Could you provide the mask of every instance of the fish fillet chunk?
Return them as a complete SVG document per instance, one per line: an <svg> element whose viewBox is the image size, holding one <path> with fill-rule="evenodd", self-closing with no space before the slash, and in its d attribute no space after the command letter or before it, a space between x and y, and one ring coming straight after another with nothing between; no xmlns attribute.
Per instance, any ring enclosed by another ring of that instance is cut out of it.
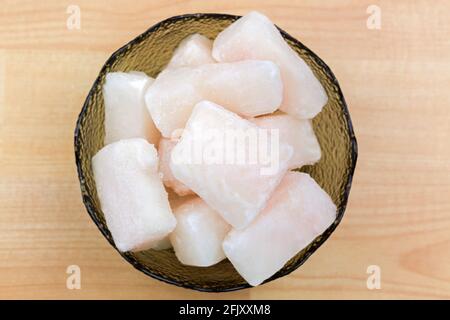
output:
<svg viewBox="0 0 450 320"><path fill-rule="evenodd" d="M243 230L233 230L228 234L223 243L224 252L241 276L252 286L256 286L273 275L283 267L285 263L303 249L332 224L336 216L336 207L327 193L307 174L296 172L289 172L285 176L261 214L257 217L253 223Z"/></svg>
<svg viewBox="0 0 450 320"><path fill-rule="evenodd" d="M305 165L312 165L321 159L321 149L313 129L311 120L305 119L298 119L289 115L279 113L281 114L270 115L252 119L252 122L263 128L279 130L279 135L281 140L289 144L293 147L294 153L290 161L289 168L292 169L299 168Z"/></svg>
<svg viewBox="0 0 450 320"><path fill-rule="evenodd" d="M177 226L170 236L171 242L173 245L175 253L180 262L186 265L206 267L213 265L226 258L222 248L222 242L231 227L223 220L219 214L212 209L201 199L197 197L184 203L174 211L177 221Z"/></svg>
<svg viewBox="0 0 450 320"><path fill-rule="evenodd" d="M252 117L273 112L278 108L281 102L283 87L278 66L272 62L266 61L247 60L233 63L207 64L196 67L185 67L173 69L168 69L160 73L145 94L146 104L153 120L164 137L170 137L175 130L184 128L195 104L203 100L210 100L240 115Z"/></svg>
<svg viewBox="0 0 450 320"><path fill-rule="evenodd" d="M128 73L120 72L116 72L108 73L103 88L103 93L105 108L105 138L104 143L107 144L123 139L134 138L142 138L147 139L150 143L157 144L160 136L159 132L155 126L146 108L144 97L144 93L154 80L144 73L132 71Z"/></svg>
<svg viewBox="0 0 450 320"><path fill-rule="evenodd" d="M306 119L312 118L319 113L328 100L327 95L322 85L302 58L289 46L273 23L265 16L257 12L250 12L219 33L213 44L213 57L220 62L229 62L250 59L258 59L274 61L280 68L284 86L284 95L281 110L299 118Z"/></svg>
<svg viewBox="0 0 450 320"><path fill-rule="evenodd" d="M197 194L210 206L215 210L230 224L235 228L244 228L253 220L264 207L270 196L288 169L288 164L293 152L292 147L279 141L278 137L263 129L216 104L208 101L203 101L196 105L183 133L180 140L172 151L172 155L170 165L174 176Z"/></svg>
<svg viewBox="0 0 450 320"><path fill-rule="evenodd" d="M159 143L158 152L160 159L159 169L162 174L162 179L165 186L172 189L177 195L183 196L194 193L189 188L179 181L173 176L170 166L170 162L172 150L178 142L173 139L162 138Z"/></svg>
<svg viewBox="0 0 450 320"><path fill-rule="evenodd" d="M169 204L168 197L158 172L158 157L155 147L142 138L134 138L119 141L108 145L101 149L92 159L92 165L98 196L104 216L117 248L122 252L143 250L151 248L155 243L169 234L175 227L176 221Z"/></svg>
<svg viewBox="0 0 450 320"><path fill-rule="evenodd" d="M212 56L212 41L206 37L202 35L198 34L194 34L189 36L182 41L174 52L173 56L167 66L167 68L175 68L189 66L198 66L203 64L216 63Z"/></svg>

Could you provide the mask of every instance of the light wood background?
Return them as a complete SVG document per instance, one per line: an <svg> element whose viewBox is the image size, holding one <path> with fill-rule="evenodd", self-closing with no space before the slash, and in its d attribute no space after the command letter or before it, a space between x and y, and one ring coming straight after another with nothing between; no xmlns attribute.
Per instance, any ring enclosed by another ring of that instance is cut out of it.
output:
<svg viewBox="0 0 450 320"><path fill-rule="evenodd" d="M0 1L0 298L136 298L141 299L182 298L282 298L297 299L320 298L450 298L450 1L320 1L275 0L259 1L138 1L132 4L128 1ZM336 232L304 266L289 276L257 288L226 294L205 294L171 286L149 278L132 268L109 245L91 221L82 205L74 161L73 134L76 119L86 95L101 66L113 51L162 19L182 13L204 12L245 13L253 9L261 10L281 27L302 41L324 59L337 75L349 106L359 144L359 158L346 216ZM82 290L67 290L66 285L66 267L73 264L80 265ZM81 30L71 30L66 28L67 8L71 3L81 7ZM366 8L372 3L381 8L381 30L368 30ZM368 290L366 285L368 265L378 265L381 269L381 290Z"/></svg>

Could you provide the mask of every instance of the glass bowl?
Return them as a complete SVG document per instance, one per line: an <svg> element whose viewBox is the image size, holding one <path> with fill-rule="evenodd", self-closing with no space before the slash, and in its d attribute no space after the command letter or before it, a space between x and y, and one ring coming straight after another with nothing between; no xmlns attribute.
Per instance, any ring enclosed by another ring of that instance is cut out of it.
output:
<svg viewBox="0 0 450 320"><path fill-rule="evenodd" d="M103 147L104 135L104 106L102 92L102 88L107 72L140 70L155 78L169 60L172 53L182 39L193 33L200 33L212 39L222 30L236 20L239 16L220 14L188 14L169 18L155 25L115 52L103 66L86 99L76 124L74 144L76 162L83 201L90 216L110 244L115 248L114 242L106 224L98 199L90 159ZM357 156L357 146L347 106L337 80L327 65L314 53L284 31L280 30L286 41L310 66L326 90L329 100L323 110L312 122L322 150L322 159L313 166L302 167L300 171L308 172L331 196L338 208L336 221L321 235L316 238L310 245L295 256L278 272L264 283L286 275L299 267L319 248L335 229L343 217L350 189ZM160 251L151 250L135 253L119 253L134 267L149 276L177 286L203 291L215 292L236 290L250 287L236 271L227 259L211 267L202 268L182 265L177 259L172 249Z"/></svg>

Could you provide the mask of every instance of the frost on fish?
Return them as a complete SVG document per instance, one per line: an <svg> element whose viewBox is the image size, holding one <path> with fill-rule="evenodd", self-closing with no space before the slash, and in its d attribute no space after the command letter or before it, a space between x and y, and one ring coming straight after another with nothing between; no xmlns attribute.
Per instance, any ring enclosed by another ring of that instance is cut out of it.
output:
<svg viewBox="0 0 450 320"><path fill-rule="evenodd" d="M208 101L203 101L196 105L183 133L180 140L172 151L171 165L173 176L190 188L215 210L230 224L236 228L243 228L249 224L264 207L270 196L288 169L288 164L293 152L291 146L279 141L266 130L261 130L257 126L220 106ZM272 145L273 141L280 142L277 146Z"/></svg>
<svg viewBox="0 0 450 320"><path fill-rule="evenodd" d="M241 115L250 117L270 113L276 110L281 103L283 87L278 66L271 61L262 61L249 60L233 63L207 64L196 67L185 67L173 69L168 69L160 73L148 90L145 95L146 104L154 122L164 137L171 137L172 132L177 129L183 129L190 115L195 104L203 100L210 100L228 109Z"/></svg>
<svg viewBox="0 0 450 320"><path fill-rule="evenodd" d="M222 248L222 242L231 227L223 220L219 214L212 209L201 199L197 197L182 204L174 211L177 221L177 226L170 236L170 240L173 245L175 253L180 262L186 265L207 267L213 265L226 258Z"/></svg>
<svg viewBox="0 0 450 320"><path fill-rule="evenodd" d="M286 42L274 24L265 16L257 12L251 12L236 21L220 33L215 40L213 46L213 57L220 62L229 62L250 59L260 59L274 61L280 68L284 89L283 101L280 110L302 119L310 119L319 113L328 100L327 94L319 81L305 62Z"/></svg>
<svg viewBox="0 0 450 320"><path fill-rule="evenodd" d="M189 66L198 66L203 64L216 63L212 56L212 41L206 37L202 35L198 34L193 34L184 39L179 45L175 51L170 61L167 66L167 68L175 68Z"/></svg>
<svg viewBox="0 0 450 320"><path fill-rule="evenodd" d="M245 230L233 230L228 234L223 243L224 252L239 273L249 284L256 286L273 275L283 267L285 263L303 249L332 224L336 216L336 207L327 193L307 174L295 172L288 172L269 201L266 208L261 213Z"/></svg>
<svg viewBox="0 0 450 320"><path fill-rule="evenodd" d="M158 241L164 238L175 228L176 220L169 205L167 192L165 190L158 171L158 158L156 149L144 139L134 138L115 142L104 147L92 158L92 165L98 196L104 216L117 248L122 252L146 250L150 248Z"/></svg>
<svg viewBox="0 0 450 320"><path fill-rule="evenodd" d="M260 117L252 119L251 121L262 128L279 130L280 139L292 146L294 152L289 165L290 169L300 168L304 165L312 165L321 159L321 149L313 129L311 120L305 119L298 119L289 115L280 113L278 114Z"/></svg>
<svg viewBox="0 0 450 320"><path fill-rule="evenodd" d="M170 166L170 161L172 150L178 142L172 139L162 138L159 143L158 152L160 159L159 169L162 175L162 179L165 186L172 189L176 193L181 196L183 196L194 193L189 188L175 178L172 173Z"/></svg>
<svg viewBox="0 0 450 320"><path fill-rule="evenodd" d="M145 73L132 71L127 73L121 72L114 72L106 74L106 79L103 88L103 93L105 108L105 145L122 139L135 138L143 138L153 144L157 144L160 136L159 132L156 128L146 108L144 98L144 93L153 81L153 79L147 76Z"/></svg>

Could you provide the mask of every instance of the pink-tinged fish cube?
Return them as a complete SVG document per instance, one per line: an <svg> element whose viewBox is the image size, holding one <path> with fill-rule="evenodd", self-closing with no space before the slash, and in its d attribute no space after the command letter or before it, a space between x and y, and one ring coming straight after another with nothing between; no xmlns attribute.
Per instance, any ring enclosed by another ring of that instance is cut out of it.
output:
<svg viewBox="0 0 450 320"><path fill-rule="evenodd" d="M216 104L204 100L196 105L183 133L180 140L172 151L172 156L170 165L174 176L202 198L209 206L220 214L224 220L235 228L244 228L252 221L265 206L272 193L288 169L288 164L293 152L291 146L282 142L270 131L263 129Z"/></svg>
<svg viewBox="0 0 450 320"><path fill-rule="evenodd" d="M233 230L228 234L223 243L224 252L241 276L252 286L258 285L273 275L283 267L286 262L311 243L314 239L325 231L334 221L336 217L336 207L330 197L308 174L296 172L288 172L272 196L263 212L244 230Z"/></svg>
<svg viewBox="0 0 450 320"><path fill-rule="evenodd" d="M255 118L251 120L254 123L263 128L279 130L280 139L293 147L293 156L290 161L289 168L292 169L299 168L305 165L312 165L321 159L321 149L313 129L311 120L305 119L298 119L288 114L277 114Z"/></svg>
<svg viewBox="0 0 450 320"><path fill-rule="evenodd" d="M189 188L179 181L173 176L170 166L170 162L172 150L178 142L173 139L162 138L159 143L158 152L160 160L159 169L162 174L162 179L165 186L172 189L177 195L183 196L194 193Z"/></svg>
<svg viewBox="0 0 450 320"><path fill-rule="evenodd" d="M223 220L219 214L212 209L201 199L197 197L182 204L174 211L177 221L177 226L170 236L170 240L173 245L175 253L180 262L186 265L206 267L213 265L226 258L222 248L222 242L231 227Z"/></svg>
<svg viewBox="0 0 450 320"><path fill-rule="evenodd" d="M286 42L274 24L265 16L257 12L251 12L236 21L220 33L215 40L213 46L213 57L220 62L229 62L250 59L272 60L280 67L284 88L283 101L280 110L302 119L310 119L317 115L327 102L328 98L324 88L306 63Z"/></svg>
<svg viewBox="0 0 450 320"><path fill-rule="evenodd" d="M104 147L92 159L92 165L98 196L104 216L117 248L122 252L146 250L150 248L166 236L175 228L176 220L169 205L168 196L165 190L158 171L158 158L156 149L144 139L139 138L117 141Z"/></svg>
<svg viewBox="0 0 450 320"><path fill-rule="evenodd" d="M121 72L116 72L108 73L103 88L103 93L105 108L105 138L104 143L109 144L122 139L137 138L143 138L153 144L157 144L160 136L159 132L156 128L146 108L144 98L144 94L153 81L153 79L147 76L145 73L132 71L127 73Z"/></svg>
<svg viewBox="0 0 450 320"><path fill-rule="evenodd" d="M182 41L174 52L173 56L167 66L167 68L175 68L189 66L198 66L203 64L216 63L212 56L212 41L206 37L202 35L198 34L194 34L189 36Z"/></svg>
<svg viewBox="0 0 450 320"><path fill-rule="evenodd" d="M283 87L278 66L272 62L266 61L247 60L233 63L207 64L195 67L185 67L173 69L168 69L160 73L145 94L146 104L153 120L163 136L169 138L175 130L184 128L195 104L204 100L210 100L238 114L251 117L264 114L271 113L277 109L281 103Z"/></svg>

